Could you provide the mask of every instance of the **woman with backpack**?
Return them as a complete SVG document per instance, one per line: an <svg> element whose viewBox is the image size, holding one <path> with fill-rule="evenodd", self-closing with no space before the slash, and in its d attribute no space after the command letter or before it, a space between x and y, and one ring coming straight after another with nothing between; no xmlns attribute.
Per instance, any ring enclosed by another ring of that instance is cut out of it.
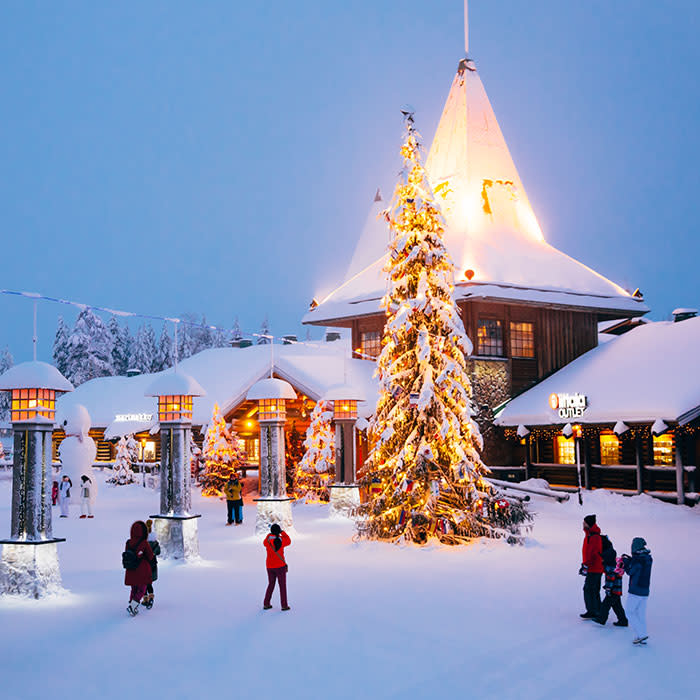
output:
<svg viewBox="0 0 700 700"><path fill-rule="evenodd" d="M267 553L266 564L268 579L268 585L265 595L263 609L272 609L271 600L276 581L279 584L281 608L284 612L290 609L287 599L286 576L288 569L284 556L284 548L292 543L288 534L282 530L279 524L273 523L270 529L270 534L266 536L263 543Z"/></svg>
<svg viewBox="0 0 700 700"><path fill-rule="evenodd" d="M126 541L125 550L122 556L122 562L125 569L125 585L132 587L127 611L133 618L138 612L139 604L145 593L148 585L152 583L152 573L151 564L154 558L152 550L148 542L148 530L146 524L142 521L136 521L131 525L130 538Z"/></svg>

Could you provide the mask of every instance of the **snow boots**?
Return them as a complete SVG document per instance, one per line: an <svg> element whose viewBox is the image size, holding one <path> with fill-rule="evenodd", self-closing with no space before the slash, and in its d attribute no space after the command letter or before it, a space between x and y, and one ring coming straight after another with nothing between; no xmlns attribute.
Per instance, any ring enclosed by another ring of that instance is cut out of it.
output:
<svg viewBox="0 0 700 700"><path fill-rule="evenodd" d="M127 607L127 611L132 618L138 614L138 609L139 605L138 601L133 600L131 601L130 601Z"/></svg>
<svg viewBox="0 0 700 700"><path fill-rule="evenodd" d="M154 601L154 594L146 594L142 600L142 604L145 608L149 610L153 607Z"/></svg>

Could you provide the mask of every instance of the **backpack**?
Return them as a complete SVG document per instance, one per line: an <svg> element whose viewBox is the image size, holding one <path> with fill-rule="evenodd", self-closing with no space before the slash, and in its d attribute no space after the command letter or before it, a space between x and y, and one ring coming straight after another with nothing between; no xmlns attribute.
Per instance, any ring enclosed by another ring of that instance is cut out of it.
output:
<svg viewBox="0 0 700 700"><path fill-rule="evenodd" d="M132 549L127 546L122 554L122 565L124 569L129 570L133 570L137 569L141 562L141 560L138 556L135 550Z"/></svg>

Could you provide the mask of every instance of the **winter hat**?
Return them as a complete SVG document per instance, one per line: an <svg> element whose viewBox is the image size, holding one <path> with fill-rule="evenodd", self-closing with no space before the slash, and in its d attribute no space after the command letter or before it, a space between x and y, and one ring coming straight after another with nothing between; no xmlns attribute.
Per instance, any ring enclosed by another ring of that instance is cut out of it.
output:
<svg viewBox="0 0 700 700"><path fill-rule="evenodd" d="M277 523L273 523L270 528L270 532L275 535L279 535L281 532L281 528L279 524Z"/></svg>
<svg viewBox="0 0 700 700"><path fill-rule="evenodd" d="M596 516L595 514L591 514L584 517L584 522L589 528L596 524Z"/></svg>
<svg viewBox="0 0 700 700"><path fill-rule="evenodd" d="M647 544L644 538L640 537L635 537L632 542L631 549L633 554L645 548Z"/></svg>

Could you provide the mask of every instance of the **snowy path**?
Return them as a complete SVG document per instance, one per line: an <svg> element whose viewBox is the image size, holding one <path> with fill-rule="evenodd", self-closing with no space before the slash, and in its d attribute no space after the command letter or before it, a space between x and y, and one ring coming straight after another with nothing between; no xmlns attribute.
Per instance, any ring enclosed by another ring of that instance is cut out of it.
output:
<svg viewBox="0 0 700 700"><path fill-rule="evenodd" d="M669 506L645 497L630 499L603 493L590 494L584 507L536 499L533 508L539 512L529 545L514 548L501 543L478 543L469 548L403 548L375 543L353 544L350 524L327 521L324 507L299 506L294 509L298 534L288 552L290 612L281 613L276 593L271 611L260 610L265 581L263 546L253 534L254 506L246 506L243 527L224 527L225 507L221 502L199 499L202 564L189 566L162 564L154 609L129 619L120 556L130 523L155 511L157 494L136 486L113 489L101 486L96 520L55 520L55 534L69 538L60 548L64 585L72 592L63 599L37 602L0 599L0 684L3 699L90 697L247 698L375 698L396 697L429 698L455 694L469 698L592 698L612 693L637 699L695 697L700 675L694 657L700 620L696 591L700 573L700 510ZM580 560L580 519L592 511L619 550L628 550L632 536L646 536L655 559L648 619L651 641L647 648L632 647L632 631L580 621L582 579L576 575ZM9 481L0 481L0 534L9 531Z"/></svg>

